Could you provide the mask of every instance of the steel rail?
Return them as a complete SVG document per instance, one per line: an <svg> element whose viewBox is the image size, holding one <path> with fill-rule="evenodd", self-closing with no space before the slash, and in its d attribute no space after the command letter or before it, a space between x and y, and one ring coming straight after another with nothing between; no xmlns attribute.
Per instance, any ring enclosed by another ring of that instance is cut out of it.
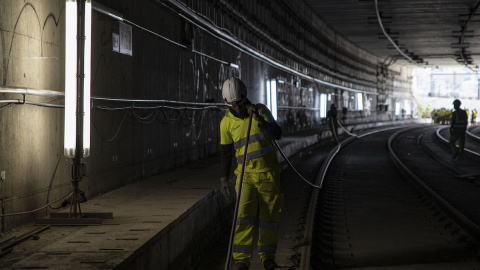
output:
<svg viewBox="0 0 480 270"><path fill-rule="evenodd" d="M435 205L447 213L449 213L456 222L463 227L476 239L480 240L480 228L475 224L461 214L457 213L458 211L447 203L446 201L434 192L409 170L399 159L395 154L392 147L392 143L398 135L408 131L419 127L419 125L407 125L409 126L392 127L376 130L358 135L355 137L351 137L341 142L339 146L334 149L327 155L317 176L316 184L322 186L328 169L332 161L340 151L342 146L344 146L352 142L356 139L371 135L377 133L394 129L402 128L403 129L391 135L388 141L388 145L389 153L393 163L397 166L408 179L413 179L412 182L426 197L434 199ZM303 244L301 250L301 258L298 270L310 270L311 249L312 241L313 226L315 207L319 199L318 196L320 189L315 188L312 192L309 208L307 214L308 214L305 226Z"/></svg>
<svg viewBox="0 0 480 270"><path fill-rule="evenodd" d="M390 136L388 143L388 147L391 160L400 170L404 175L406 179L410 181L413 185L417 187L420 192L426 197L431 199L432 203L441 209L447 214L461 226L474 238L478 241L480 241L480 227L467 218L449 203L434 191L410 170L406 166L398 157L395 153L393 149L392 144L399 135L415 128L414 126L413 128L405 129L401 130ZM444 128L437 129L437 135L439 130Z"/></svg>
<svg viewBox="0 0 480 270"><path fill-rule="evenodd" d="M440 134L440 132L450 127L442 127L438 129L437 129L436 133L436 137L448 145L449 144L449 140L448 140ZM464 151L472 155L480 158L480 153L478 153L470 149L466 148L465 147Z"/></svg>
<svg viewBox="0 0 480 270"><path fill-rule="evenodd" d="M353 136L346 139L339 143L338 146L331 150L323 162L318 174L316 178L315 184L321 188L314 188L311 194L309 207L307 212L307 216L301 250L301 257L299 265L298 270L310 270L311 249L312 243L312 234L314 230L313 226L314 220L314 215L317 202L319 198L319 193L323 185L324 180L331 163L336 156L340 151L342 147L347 145L357 139L374 134L394 129L402 128L404 127L387 127L389 128L384 128L367 132L360 135Z"/></svg>
<svg viewBox="0 0 480 270"><path fill-rule="evenodd" d="M475 139L476 140L480 141L480 136L478 136L472 133L467 129L467 135L470 137Z"/></svg>

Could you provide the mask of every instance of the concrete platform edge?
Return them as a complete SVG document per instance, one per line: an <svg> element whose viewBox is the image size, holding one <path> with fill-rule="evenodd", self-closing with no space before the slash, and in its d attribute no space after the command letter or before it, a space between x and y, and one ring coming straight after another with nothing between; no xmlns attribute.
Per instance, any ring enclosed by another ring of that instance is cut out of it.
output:
<svg viewBox="0 0 480 270"><path fill-rule="evenodd" d="M203 251L211 247L219 238L223 230L228 229L231 220L232 212L229 208L233 208L233 201L225 201L216 190L211 192L205 197L196 203L183 214L134 252L124 261L114 269L173 269L177 270L184 269L190 269L199 259ZM282 149L288 159L303 149L331 136L331 132L327 129L324 129L315 134L296 139L291 143L286 144ZM349 125L348 128L359 130L376 127L392 125L400 125L420 123L425 123L421 120L406 120L404 121L397 121ZM277 155L281 164L282 169L286 168L288 165L277 150ZM183 246L177 246L180 244L175 241L181 235ZM201 222L204 226L198 226ZM208 238L208 242L204 241Z"/></svg>
<svg viewBox="0 0 480 270"><path fill-rule="evenodd" d="M212 246L219 238L223 230L228 229L231 216L229 207L232 207L232 202L227 202L217 191L213 191L196 203L174 221L167 226L145 243L114 269L191 269L191 266L196 263L204 250Z"/></svg>
<svg viewBox="0 0 480 270"><path fill-rule="evenodd" d="M199 259L203 251L211 247L217 241L224 230L230 230L230 227L232 215L233 201L226 201L217 190L210 192L210 193L192 206L184 213L145 243L114 269L120 270L129 269L190 269ZM318 142L319 140L319 134L310 135L287 145L283 150L288 159L299 151ZM288 166L279 152L277 152L282 168ZM177 241L181 237L181 244Z"/></svg>
<svg viewBox="0 0 480 270"><path fill-rule="evenodd" d="M123 247L124 251L100 252L99 258L92 261L96 262L105 260L106 264L102 265L98 264L99 269L134 269L154 269L164 270L173 269L177 270L190 269L199 262L205 252L215 246L224 232L230 230L234 201L227 201L221 194L215 178L215 172L218 168L218 163L211 164L202 169L208 172L202 176L210 178L209 183L214 184L206 187L210 190L192 201L180 212L166 223L164 227L160 228L133 248ZM324 140L333 142L329 128L295 135L295 134L285 136L278 142L286 157L290 159L304 150ZM61 244L57 247L39 251L30 257L23 259L11 269L22 268L33 265L51 252L58 253L56 248L65 246ZM411 120L409 121L398 121L360 124L347 126L348 130L352 128L356 131L383 126L402 125L420 123L420 121ZM190 175L188 171L184 171L180 177L188 176L185 181L194 187L206 188L204 186L195 184L196 175ZM75 255L91 258L96 258L94 254L99 252L87 253L82 251ZM186 198L172 196L167 202L176 203L177 199L185 204ZM277 151L282 170L289 165ZM70 258L62 258L63 262L79 262L78 256ZM79 269L92 269L90 265L80 263L75 266ZM169 192L173 191L171 183L166 181ZM127 214L123 217L123 222L128 221L131 217ZM52 267L56 267L60 261L55 261ZM108 204L108 196L116 195L107 195L104 203ZM107 235L106 240L110 241L109 237L116 237ZM60 267L54 269L73 269ZM93 260L87 258L86 263ZM194 170L193 174L201 171ZM60 258L56 256L54 260Z"/></svg>

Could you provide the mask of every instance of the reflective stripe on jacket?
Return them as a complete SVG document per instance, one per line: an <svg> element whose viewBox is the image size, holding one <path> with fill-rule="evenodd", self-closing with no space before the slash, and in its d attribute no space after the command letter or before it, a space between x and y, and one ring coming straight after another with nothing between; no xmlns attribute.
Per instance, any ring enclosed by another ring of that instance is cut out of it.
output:
<svg viewBox="0 0 480 270"><path fill-rule="evenodd" d="M468 124L468 117L465 111L461 109L457 109L452 113L451 126L455 131L465 132Z"/></svg>

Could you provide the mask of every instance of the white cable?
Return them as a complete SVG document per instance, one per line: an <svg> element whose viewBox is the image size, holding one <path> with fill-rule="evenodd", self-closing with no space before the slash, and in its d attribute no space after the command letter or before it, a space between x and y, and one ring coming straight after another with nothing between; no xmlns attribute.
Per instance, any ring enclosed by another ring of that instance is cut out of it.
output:
<svg viewBox="0 0 480 270"><path fill-rule="evenodd" d="M277 148L280 152L284 159L294 171L301 179L311 186L315 188L321 188L321 186L316 186L318 185L313 184L302 176L295 168L288 159L278 144L276 140L273 140L274 143Z"/></svg>
<svg viewBox="0 0 480 270"><path fill-rule="evenodd" d="M356 134L354 134L350 132L342 125L341 125L340 121L338 121L338 125L350 136L358 137L358 135Z"/></svg>
<svg viewBox="0 0 480 270"><path fill-rule="evenodd" d="M36 208L38 209L23 212L15 213L6 214L0 215L0 217L2 217L18 215L26 214L35 212L43 209L54 203L55 203L65 198L71 194L71 192L66 195L62 197L61 197L57 200L50 203L40 208Z"/></svg>
<svg viewBox="0 0 480 270"><path fill-rule="evenodd" d="M381 19L378 7L378 0L375 0L375 5L376 13L380 28L385 36L391 43L401 55L408 59L413 64L418 66L418 63L417 63L402 51L391 38L385 30L382 22Z"/></svg>

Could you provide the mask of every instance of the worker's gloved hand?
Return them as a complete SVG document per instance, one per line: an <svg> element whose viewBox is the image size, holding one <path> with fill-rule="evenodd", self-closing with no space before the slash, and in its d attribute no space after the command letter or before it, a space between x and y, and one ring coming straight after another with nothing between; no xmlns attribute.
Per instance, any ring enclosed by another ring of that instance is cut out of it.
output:
<svg viewBox="0 0 480 270"><path fill-rule="evenodd" d="M221 180L221 191L224 197L225 197L229 200L231 200L231 196L230 187L227 177L221 177L220 182Z"/></svg>
<svg viewBox="0 0 480 270"><path fill-rule="evenodd" d="M246 107L249 114L253 113L251 112L255 113L259 110L258 109L256 105L254 104L247 104Z"/></svg>
<svg viewBox="0 0 480 270"><path fill-rule="evenodd" d="M253 118L262 125L263 125L265 121L258 113L258 109L256 105L254 104L247 104L246 107L249 114L252 114L253 112Z"/></svg>

